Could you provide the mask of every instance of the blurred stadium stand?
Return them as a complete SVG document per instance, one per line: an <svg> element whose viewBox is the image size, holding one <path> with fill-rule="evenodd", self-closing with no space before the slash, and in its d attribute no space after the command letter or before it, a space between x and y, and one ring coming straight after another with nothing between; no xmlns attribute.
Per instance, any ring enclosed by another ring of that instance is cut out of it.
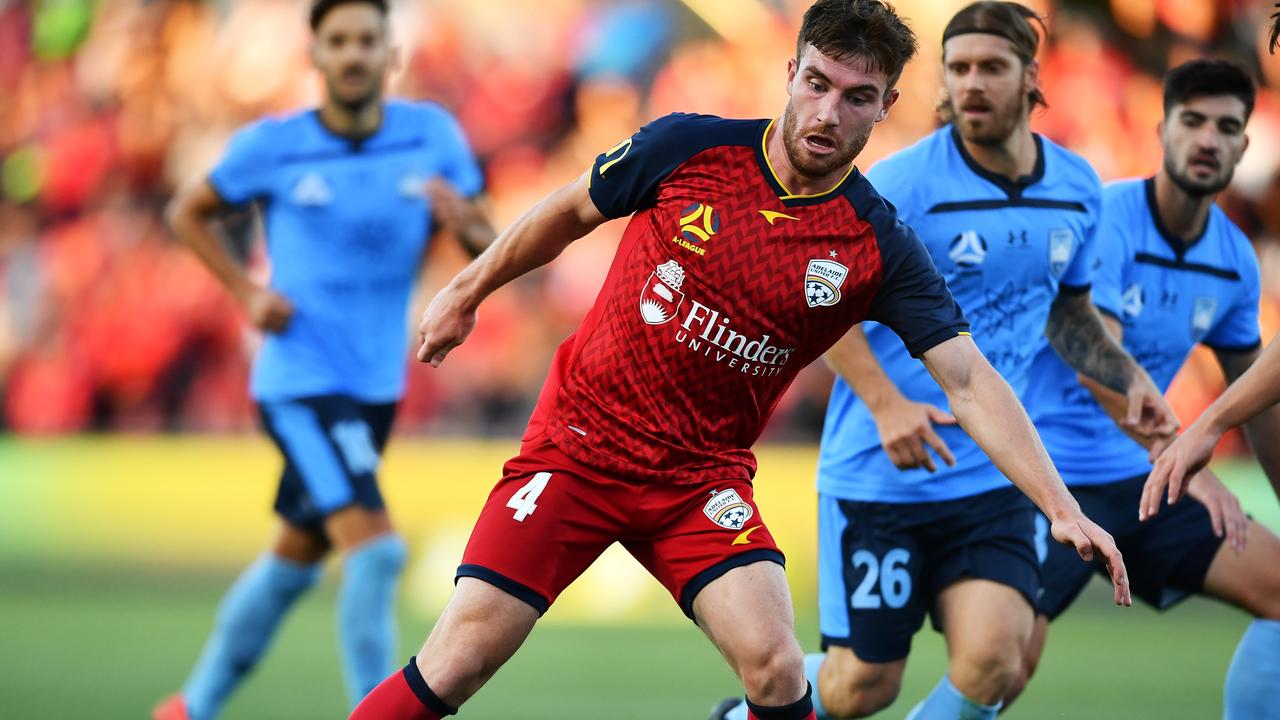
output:
<svg viewBox="0 0 1280 720"><path fill-rule="evenodd" d="M314 104L319 90L306 58L305 0L168 1L114 0L0 1L0 431L46 434L86 431L239 431L256 423L244 386L256 340L232 302L190 254L165 237L158 214L176 182L209 169L233 129L257 116ZM785 102L785 65L806 0L591 1L587 0L398 0L392 30L404 50L403 67L392 79L392 94L437 100L458 114L485 166L495 219L501 227L544 193L581 172L596 155L648 119L676 110L759 117L775 115ZM1052 37L1040 61L1050 108L1034 118L1035 129L1087 156L1105 179L1151 174L1157 168L1162 71L1201 53L1233 58L1254 70L1264 87L1249 128L1252 144L1222 205L1253 239L1263 265L1265 334L1270 338L1280 324L1280 60L1265 53L1263 24L1271 3L1251 0L1092 0L1029 3L1049 16ZM401 429L447 435L508 436L522 429L554 348L584 314L601 282L623 225L611 222L552 265L493 296L472 339L438 372L416 367L401 412ZM957 1L897 0L922 39L921 53L901 80L903 98L859 161L862 167L927 133L935 123L941 29ZM812 367L795 383L769 431L773 439L815 439L831 378L824 367ZM1211 357L1197 354L1175 384L1176 405L1187 419L1217 394L1221 381ZM408 337L428 296L463 265L463 253L445 241L436 248L405 328ZM254 218L231 217L229 239L265 277Z"/></svg>

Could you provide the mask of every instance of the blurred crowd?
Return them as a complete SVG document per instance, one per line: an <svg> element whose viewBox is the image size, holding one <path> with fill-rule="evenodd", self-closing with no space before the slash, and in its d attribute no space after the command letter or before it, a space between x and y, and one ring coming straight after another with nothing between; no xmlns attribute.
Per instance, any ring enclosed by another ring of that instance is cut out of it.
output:
<svg viewBox="0 0 1280 720"><path fill-rule="evenodd" d="M234 128L263 114L283 112L316 103L320 89L307 61L306 0L45 0L0 2L0 430L48 434L87 430L237 430L253 427L255 414L246 394L248 367L259 338L245 327L242 314L194 257L167 237L158 216L176 184L209 170ZM404 53L390 84L393 95L437 100L459 116L486 170L488 200L499 228L648 119L679 109L740 117L774 116L785 103L785 65L807 0L393 0L392 31ZM1050 107L1035 117L1034 128L1086 156L1105 179L1152 174L1161 157L1155 127L1161 115L1161 74L1172 65L1204 53L1233 58L1254 70L1263 88L1249 130L1251 146L1222 205L1253 239L1263 266L1265 331L1270 338L1280 322L1280 60L1265 54L1263 24L1271 3L1258 0L1044 0L1028 3L1048 16L1051 37L1039 60ZM414 367L400 427L440 433L511 434L522 429L555 346L574 328L598 290L623 226L615 221L570 248L559 261L499 292L483 309L475 335L439 370ZM921 52L900 81L903 97L859 161L862 168L935 128L940 33L958 1L896 0L921 38ZM796 382L769 431L774 438L815 438L831 379L824 367L812 367ZM1198 354L1174 386L1179 409L1189 417L1217 393L1221 381L1211 360ZM434 246L405 330L408 338L427 297L461 267L465 257L447 237ZM228 218L229 239L255 273L268 275L250 213Z"/></svg>

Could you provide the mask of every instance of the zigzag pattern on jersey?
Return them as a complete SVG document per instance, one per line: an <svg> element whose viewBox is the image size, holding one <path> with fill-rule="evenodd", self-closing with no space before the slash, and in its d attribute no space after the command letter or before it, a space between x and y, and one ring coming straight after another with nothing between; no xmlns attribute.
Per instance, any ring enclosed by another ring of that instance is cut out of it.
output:
<svg viewBox="0 0 1280 720"><path fill-rule="evenodd" d="M756 463L749 448L795 375L866 315L882 275L879 249L871 227L857 217L849 201L835 194L827 203L785 208L763 176L751 147L715 147L693 157L661 183L655 207L637 213L631 220L596 305L573 340L575 352L562 367L561 385L546 418L552 440L575 459L621 477L649 482L701 482L710 477L750 478ZM682 298L669 321L648 325L638 305L657 266L674 260L683 269ZM834 307L808 307L804 284L810 260L831 259L849 268L840 302ZM719 213L720 231L698 245L704 255L676 243L681 215L694 202L709 205ZM706 340L702 332L714 339L717 324L788 355L785 363L750 361ZM799 219L768 224L760 209L782 211Z"/></svg>

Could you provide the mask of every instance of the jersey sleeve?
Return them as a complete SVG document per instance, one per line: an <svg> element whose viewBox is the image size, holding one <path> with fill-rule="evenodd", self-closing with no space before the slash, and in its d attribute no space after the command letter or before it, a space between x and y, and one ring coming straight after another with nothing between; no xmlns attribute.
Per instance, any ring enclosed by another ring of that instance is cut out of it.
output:
<svg viewBox="0 0 1280 720"><path fill-rule="evenodd" d="M881 285L872 303L869 318L888 326L899 336L912 356L917 357L938 344L955 336L968 333L969 325L922 242L910 227L895 218L887 228L877 228L883 271Z"/></svg>
<svg viewBox="0 0 1280 720"><path fill-rule="evenodd" d="M1124 229L1134 227L1132 218L1125 217L1125 213L1118 203L1104 203L1102 215L1094 241L1092 291L1091 300L1099 310L1119 320L1123 319L1123 305L1124 279L1129 270L1132 258L1127 238L1131 235Z"/></svg>
<svg viewBox="0 0 1280 720"><path fill-rule="evenodd" d="M1102 190L1100 182L1090 169L1091 188L1085 199L1086 215L1085 225L1079 248L1063 273L1059 283L1059 293L1084 293L1096 281L1095 272L1101 268L1098 262L1098 254L1099 234L1102 227Z"/></svg>
<svg viewBox="0 0 1280 720"><path fill-rule="evenodd" d="M1237 300L1211 329L1201 342L1215 351L1226 352L1242 352L1257 349L1261 344L1259 315L1260 297L1260 275L1259 266L1247 242L1242 240L1248 258L1239 270L1244 287Z"/></svg>
<svg viewBox="0 0 1280 720"><path fill-rule="evenodd" d="M458 193L468 198L476 197L483 189L483 175L474 155L469 142L461 126L453 116L441 108L431 116L432 129L442 140L439 151L441 155L440 174Z"/></svg>
<svg viewBox="0 0 1280 720"><path fill-rule="evenodd" d="M620 218L649 207L655 203L659 184L682 163L701 149L705 143L695 144L691 127L700 116L676 113L658 119L646 125L634 134L598 156L591 170L589 193L598 210L607 218Z"/></svg>
<svg viewBox="0 0 1280 720"><path fill-rule="evenodd" d="M270 137L271 121L261 121L242 128L233 135L222 158L209 175L209 182L222 200L230 205L241 205L270 196L272 175L275 165L275 147Z"/></svg>

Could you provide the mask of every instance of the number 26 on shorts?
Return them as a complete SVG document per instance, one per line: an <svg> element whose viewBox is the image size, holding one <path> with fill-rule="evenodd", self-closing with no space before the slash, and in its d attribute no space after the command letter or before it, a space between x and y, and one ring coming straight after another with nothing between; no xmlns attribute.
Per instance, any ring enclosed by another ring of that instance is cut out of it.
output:
<svg viewBox="0 0 1280 720"><path fill-rule="evenodd" d="M853 608L868 610L880 609L883 605L893 609L902 608L910 598L912 587L912 579L907 566L910 560L910 551L903 548L894 548L885 553L883 559L878 559L874 553L861 548L853 553L851 561L855 567L865 567L867 572L851 596L850 601Z"/></svg>
<svg viewBox="0 0 1280 720"><path fill-rule="evenodd" d="M537 509L536 501L545 488L551 476L551 472L541 472L534 475L531 480L514 493L505 506L516 511L513 517L517 522L522 522Z"/></svg>

